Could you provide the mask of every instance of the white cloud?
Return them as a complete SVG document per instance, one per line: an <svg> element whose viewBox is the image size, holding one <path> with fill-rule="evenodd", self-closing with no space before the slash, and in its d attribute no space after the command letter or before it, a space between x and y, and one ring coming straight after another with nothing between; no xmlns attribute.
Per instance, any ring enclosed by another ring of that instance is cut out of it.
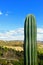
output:
<svg viewBox="0 0 43 65"><path fill-rule="evenodd" d="M38 28L37 31L38 32L36 33L43 34L43 28Z"/></svg>
<svg viewBox="0 0 43 65"><path fill-rule="evenodd" d="M8 11L7 11L5 12L5 16L7 16L11 13Z"/></svg>
<svg viewBox="0 0 43 65"><path fill-rule="evenodd" d="M0 13L1 16L3 14L1 10Z"/></svg>
<svg viewBox="0 0 43 65"><path fill-rule="evenodd" d="M24 28L19 28L15 30L10 30L3 33L0 32L0 40L24 40ZM37 40L39 41L43 41L43 28L37 28Z"/></svg>
<svg viewBox="0 0 43 65"><path fill-rule="evenodd" d="M8 16L8 13L5 13L5 16Z"/></svg>
<svg viewBox="0 0 43 65"><path fill-rule="evenodd" d="M19 28L19 29L7 31L4 33L0 33L0 40L23 40L24 38L23 32L24 32L23 28Z"/></svg>
<svg viewBox="0 0 43 65"><path fill-rule="evenodd" d="M37 31L37 40L39 41L43 41L43 28L38 28Z"/></svg>
<svg viewBox="0 0 43 65"><path fill-rule="evenodd" d="M4 14L6 16L10 15L8 14L10 13L6 12L5 13L1 11L0 12L0 16Z"/></svg>

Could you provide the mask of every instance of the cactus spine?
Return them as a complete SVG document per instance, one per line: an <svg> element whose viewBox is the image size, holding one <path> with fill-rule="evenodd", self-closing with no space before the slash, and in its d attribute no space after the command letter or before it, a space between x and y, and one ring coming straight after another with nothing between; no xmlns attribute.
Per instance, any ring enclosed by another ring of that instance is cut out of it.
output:
<svg viewBox="0 0 43 65"><path fill-rule="evenodd" d="M36 24L35 17L32 15L30 15L26 17L24 27L24 65L37 65L37 42L36 44L37 38L37 33Z"/></svg>

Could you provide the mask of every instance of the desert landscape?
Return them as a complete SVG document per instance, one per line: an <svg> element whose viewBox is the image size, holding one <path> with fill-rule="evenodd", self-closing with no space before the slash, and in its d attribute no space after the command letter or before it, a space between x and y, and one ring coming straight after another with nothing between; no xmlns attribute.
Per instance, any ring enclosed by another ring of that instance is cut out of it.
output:
<svg viewBox="0 0 43 65"><path fill-rule="evenodd" d="M13 40L15 41L6 41L0 40L0 64L3 65L24 65L24 48L23 50L24 41L20 41L16 40L17 41ZM43 63L43 42L41 41L40 43L38 40L37 44L37 48L38 56L38 61L39 65L40 65L41 62L43 65L42 61Z"/></svg>

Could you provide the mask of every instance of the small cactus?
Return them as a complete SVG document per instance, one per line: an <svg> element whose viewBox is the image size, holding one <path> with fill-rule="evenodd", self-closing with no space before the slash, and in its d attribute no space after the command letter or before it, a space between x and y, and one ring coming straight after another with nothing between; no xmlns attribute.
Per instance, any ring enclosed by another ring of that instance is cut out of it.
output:
<svg viewBox="0 0 43 65"><path fill-rule="evenodd" d="M24 25L24 65L37 65L37 28L35 18L33 15L30 15L26 17Z"/></svg>

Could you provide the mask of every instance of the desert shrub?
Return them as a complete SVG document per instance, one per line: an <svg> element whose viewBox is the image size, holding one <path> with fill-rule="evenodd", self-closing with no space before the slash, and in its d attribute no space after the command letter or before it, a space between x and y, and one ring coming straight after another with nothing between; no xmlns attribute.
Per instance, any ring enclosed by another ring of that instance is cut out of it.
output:
<svg viewBox="0 0 43 65"><path fill-rule="evenodd" d="M20 62L18 61L12 61L12 64L15 65L20 65Z"/></svg>
<svg viewBox="0 0 43 65"><path fill-rule="evenodd" d="M39 53L38 51L38 65L43 65L43 53Z"/></svg>
<svg viewBox="0 0 43 65"><path fill-rule="evenodd" d="M21 58L19 59L20 65L24 65L24 58Z"/></svg>
<svg viewBox="0 0 43 65"><path fill-rule="evenodd" d="M3 52L1 50L0 52L0 56L3 56Z"/></svg>
<svg viewBox="0 0 43 65"><path fill-rule="evenodd" d="M7 52L8 50L8 48L6 47L4 47L4 51Z"/></svg>
<svg viewBox="0 0 43 65"><path fill-rule="evenodd" d="M3 65L7 65L7 60L0 59L0 64Z"/></svg>

